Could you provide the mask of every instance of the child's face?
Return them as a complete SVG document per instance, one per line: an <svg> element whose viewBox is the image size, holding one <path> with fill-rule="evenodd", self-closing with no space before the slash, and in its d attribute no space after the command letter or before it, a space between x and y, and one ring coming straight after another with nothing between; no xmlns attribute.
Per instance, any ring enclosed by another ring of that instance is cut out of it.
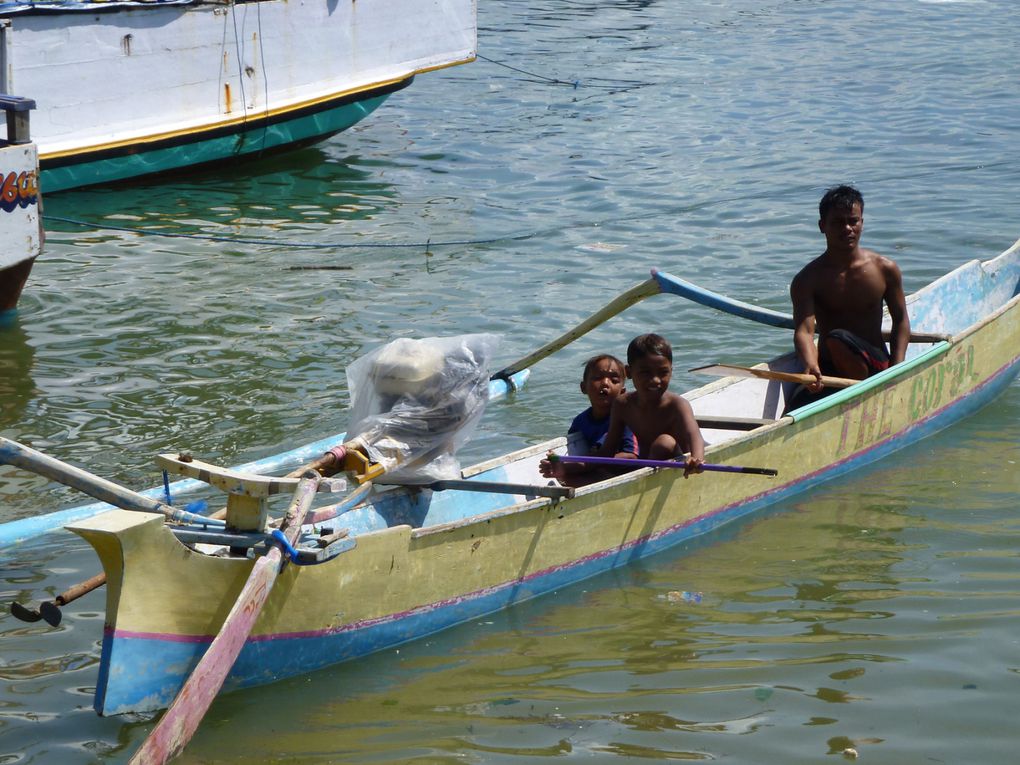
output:
<svg viewBox="0 0 1020 765"><path fill-rule="evenodd" d="M608 413L613 401L623 392L625 385L625 372L620 366L607 359L601 359L590 370L580 384L580 389L588 398L593 409L598 412Z"/></svg>
<svg viewBox="0 0 1020 765"><path fill-rule="evenodd" d="M636 360L634 364L627 367L627 375L632 379L635 391L641 400L650 400L660 398L666 391L672 376L672 362L664 356L654 355L649 355Z"/></svg>

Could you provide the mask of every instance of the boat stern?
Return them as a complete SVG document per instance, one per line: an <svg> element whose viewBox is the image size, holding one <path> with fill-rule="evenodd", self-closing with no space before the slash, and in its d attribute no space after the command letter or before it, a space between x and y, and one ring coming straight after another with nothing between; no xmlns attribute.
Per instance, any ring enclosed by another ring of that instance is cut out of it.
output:
<svg viewBox="0 0 1020 765"><path fill-rule="evenodd" d="M94 703L97 714L104 715L157 710L166 707L203 654L225 618L253 563L249 560L216 560L217 575L210 576L210 559L182 545L166 527L161 514L119 510L113 510L65 527L90 543L98 555L107 576L106 609L99 674ZM134 570L135 576L125 578L124 569ZM233 576L223 576L224 568L233 569Z"/></svg>

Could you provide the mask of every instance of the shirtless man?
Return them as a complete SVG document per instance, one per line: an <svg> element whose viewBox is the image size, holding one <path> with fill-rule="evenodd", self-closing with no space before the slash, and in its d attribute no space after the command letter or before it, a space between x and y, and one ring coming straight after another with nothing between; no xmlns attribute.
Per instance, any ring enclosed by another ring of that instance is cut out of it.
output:
<svg viewBox="0 0 1020 765"><path fill-rule="evenodd" d="M843 185L827 190L819 205L819 229L826 237L826 250L798 273L790 286L795 326L794 345L807 374L814 375L817 381L805 387L810 396L795 395L788 409L808 403L824 390L820 379L823 374L862 380L904 359L910 332L900 269L892 260L860 247L864 205L862 195L855 188ZM887 306L892 322L889 351L885 346L881 330L883 302ZM820 337L817 349L814 340L815 332Z"/></svg>

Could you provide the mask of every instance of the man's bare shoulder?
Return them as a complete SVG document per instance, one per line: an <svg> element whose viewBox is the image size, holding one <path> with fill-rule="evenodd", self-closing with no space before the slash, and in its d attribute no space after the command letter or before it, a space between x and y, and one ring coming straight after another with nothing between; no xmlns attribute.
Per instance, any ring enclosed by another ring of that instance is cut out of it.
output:
<svg viewBox="0 0 1020 765"><path fill-rule="evenodd" d="M895 261L889 257L872 252L878 266L886 273L899 275L900 271L899 267Z"/></svg>
<svg viewBox="0 0 1020 765"><path fill-rule="evenodd" d="M825 273L824 253L810 261L799 270L790 283L791 294L795 297L807 298L807 296L814 293L818 285L827 281Z"/></svg>
<svg viewBox="0 0 1020 765"><path fill-rule="evenodd" d="M880 272L887 281L899 281L901 277L900 269L894 260L871 250L866 250L862 248L860 251L863 263L862 264L867 270L874 269Z"/></svg>
<svg viewBox="0 0 1020 765"><path fill-rule="evenodd" d="M793 281L803 283L816 281L829 267L826 257L826 253L822 253L814 258L802 267L795 276Z"/></svg>

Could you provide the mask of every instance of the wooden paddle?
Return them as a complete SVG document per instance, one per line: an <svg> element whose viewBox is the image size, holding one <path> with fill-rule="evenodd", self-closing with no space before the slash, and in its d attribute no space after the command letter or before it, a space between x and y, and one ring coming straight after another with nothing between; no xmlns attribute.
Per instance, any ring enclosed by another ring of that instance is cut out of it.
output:
<svg viewBox="0 0 1020 765"><path fill-rule="evenodd" d="M644 467L682 469L686 467L686 461L672 460L633 459L610 457L603 457L583 455L562 455L550 454L548 458L552 462L579 463L631 468ZM778 470L766 468L703 463L700 468L705 471L725 472L762 475L773 477L778 475Z"/></svg>
<svg viewBox="0 0 1020 765"><path fill-rule="evenodd" d="M725 377L733 376L744 377L751 377L776 381L797 383L808 385L816 382L816 378L810 374L784 372L723 364L714 364L690 369L689 372ZM826 376L822 375L821 380L823 386L837 388L845 388L861 381L849 378Z"/></svg>
<svg viewBox="0 0 1020 765"><path fill-rule="evenodd" d="M131 759L129 765L162 765L178 754L190 740L230 671L254 626L282 568L283 552L279 546L273 546L268 553L256 561L242 590L218 633L169 708ZM320 477L315 471L309 471L300 480L280 530L291 546L297 541L306 516L317 491Z"/></svg>

